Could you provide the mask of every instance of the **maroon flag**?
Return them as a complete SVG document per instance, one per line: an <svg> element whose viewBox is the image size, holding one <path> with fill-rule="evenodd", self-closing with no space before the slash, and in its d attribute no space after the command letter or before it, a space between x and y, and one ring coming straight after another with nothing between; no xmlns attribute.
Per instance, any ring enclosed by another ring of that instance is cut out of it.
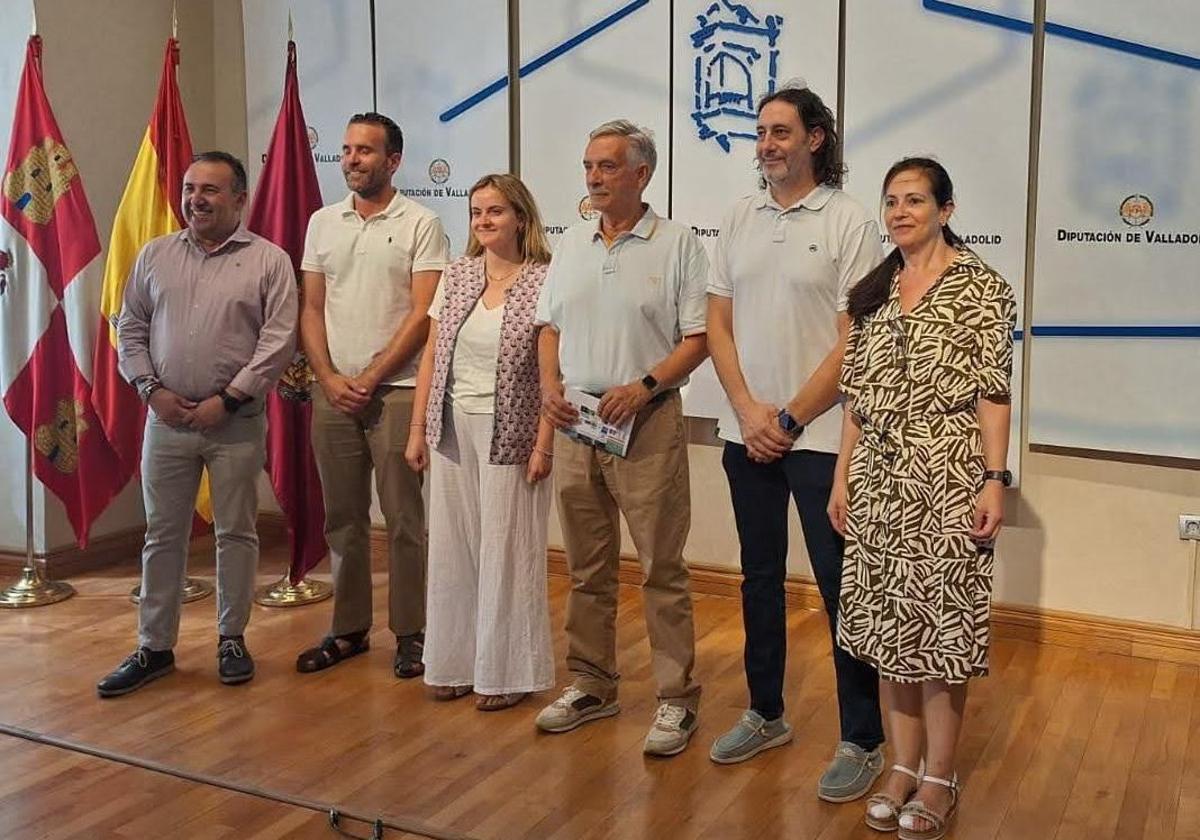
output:
<svg viewBox="0 0 1200 840"><path fill-rule="evenodd" d="M40 36L28 40L26 59L20 82L9 153L0 186L0 393L9 416L33 444L33 474L63 502L80 547L86 546L90 527L121 487L120 465L104 433L91 401L91 352L95 339L94 298L100 283L98 259L101 249L82 181L47 99L42 79Z"/></svg>
<svg viewBox="0 0 1200 840"><path fill-rule="evenodd" d="M328 551L324 538L324 511L321 488L310 441L312 372L303 353L299 352L268 399L267 469L277 498L285 516L291 542L290 581L297 585ZM295 42L289 40L283 100L250 211L247 227L283 248L291 258L298 278L309 216L323 205L298 89Z"/></svg>

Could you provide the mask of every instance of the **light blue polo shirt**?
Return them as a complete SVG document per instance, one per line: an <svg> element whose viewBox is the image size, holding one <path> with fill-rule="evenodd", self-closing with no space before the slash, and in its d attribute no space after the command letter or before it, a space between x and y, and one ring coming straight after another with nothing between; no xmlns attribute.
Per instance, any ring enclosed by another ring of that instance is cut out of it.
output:
<svg viewBox="0 0 1200 840"><path fill-rule="evenodd" d="M560 334L559 359L565 385L597 394L616 386L639 380L674 350L683 337L706 332L706 290L709 265L703 247L689 227L659 216L649 206L633 229L618 236L611 246L605 244L599 221L576 224L564 234L554 254L539 299L536 322L553 326Z"/></svg>

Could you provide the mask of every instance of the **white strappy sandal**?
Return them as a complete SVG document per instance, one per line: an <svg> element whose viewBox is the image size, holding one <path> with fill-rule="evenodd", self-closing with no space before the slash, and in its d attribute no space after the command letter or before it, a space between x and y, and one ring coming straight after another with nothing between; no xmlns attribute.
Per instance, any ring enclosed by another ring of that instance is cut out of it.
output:
<svg viewBox="0 0 1200 840"><path fill-rule="evenodd" d="M920 800L912 799L901 808L898 822L899 840L939 840L946 835L948 825L958 805L960 789L956 773L950 780L926 775L922 781L942 785L951 791L951 803L945 814L939 814L931 810ZM912 827L917 819L922 819L929 823L930 827L924 830L917 830Z"/></svg>
<svg viewBox="0 0 1200 840"><path fill-rule="evenodd" d="M882 832L896 832L899 827L899 817L903 803L884 793L875 793L868 798L865 819L866 824L872 829ZM923 776L924 762L922 761L917 771L898 764L892 765L891 770L908 776L915 780L919 786Z"/></svg>

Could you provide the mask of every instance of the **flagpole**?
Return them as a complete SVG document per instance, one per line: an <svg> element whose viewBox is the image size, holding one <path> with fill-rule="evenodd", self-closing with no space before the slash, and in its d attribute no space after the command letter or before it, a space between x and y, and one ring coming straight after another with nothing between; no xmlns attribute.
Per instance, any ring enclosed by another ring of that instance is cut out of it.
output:
<svg viewBox="0 0 1200 840"><path fill-rule="evenodd" d="M274 583L257 588L254 595L255 603L268 607L293 607L319 602L329 598L333 595L333 588L330 583L310 578L305 574L298 583L293 584L291 578L292 562L290 561L285 568L282 577ZM292 561L299 561L299 566L303 566L302 552L296 546L302 537L293 521L288 527L288 543L295 555ZM288 69L284 79L292 72L292 63L294 59L294 24L292 12L289 8L287 22L288 56ZM307 372L308 366L302 351L297 355ZM311 376L309 372L310 387L311 387ZM286 243L276 242L282 246ZM285 82L285 97L287 87Z"/></svg>
<svg viewBox="0 0 1200 840"><path fill-rule="evenodd" d="M33 434L27 437L25 470L26 488L26 562L18 582L0 592L0 608L20 608L47 605L64 600L75 594L75 589L67 582L47 580L41 576L34 559L33 516Z"/></svg>

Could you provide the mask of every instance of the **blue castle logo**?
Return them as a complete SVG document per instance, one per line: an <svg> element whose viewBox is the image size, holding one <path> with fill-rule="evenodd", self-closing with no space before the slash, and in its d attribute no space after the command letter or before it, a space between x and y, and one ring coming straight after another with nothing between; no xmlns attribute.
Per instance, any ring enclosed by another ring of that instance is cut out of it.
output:
<svg viewBox="0 0 1200 840"><path fill-rule="evenodd" d="M728 154L733 138L755 140L755 102L762 96L775 91L779 50L777 44L783 19L780 15L769 15L760 20L747 5L726 0L712 3L704 14L697 16L698 28L690 35L695 52L694 73L694 110L691 116L697 126L699 140L713 140Z"/></svg>

